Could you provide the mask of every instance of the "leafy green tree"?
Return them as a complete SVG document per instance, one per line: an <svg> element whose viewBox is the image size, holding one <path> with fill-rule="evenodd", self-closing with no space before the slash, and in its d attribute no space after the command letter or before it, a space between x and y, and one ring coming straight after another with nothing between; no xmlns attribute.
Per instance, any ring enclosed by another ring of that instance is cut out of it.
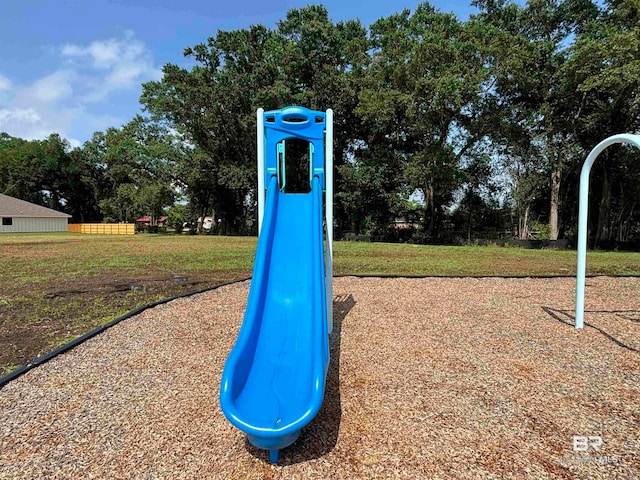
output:
<svg viewBox="0 0 640 480"><path fill-rule="evenodd" d="M286 85L286 91L290 92L289 98L283 97L271 108L280 108L288 104L298 104L317 110L334 109L334 173L336 188L339 193L336 197L335 215L338 231L347 229L359 231L378 211L367 207L367 214L363 216L362 208L358 211L352 210L357 205L364 205L350 195L356 189L357 179L363 180L359 167L353 160L357 156L364 130L356 109L370 57L368 53L369 43L366 30L358 20L333 23L329 18L327 10L322 6L311 6L300 9L289 10L285 19L277 24L277 35L282 38L284 47L278 59L284 73L281 85ZM367 192L361 197L370 199Z"/></svg>
<svg viewBox="0 0 640 480"><path fill-rule="evenodd" d="M498 188L494 180L496 176L494 163L488 153L478 150L475 155L468 155L461 167L463 178L463 185L459 193L462 197L457 206L458 222L454 221L454 228L465 225L464 233L468 243L472 242L472 235L485 234L482 236L491 236L487 233L490 228L501 231L501 226L495 224L499 215L491 215L491 210L500 211L499 202L496 197Z"/></svg>
<svg viewBox="0 0 640 480"><path fill-rule="evenodd" d="M184 155L182 143L166 127L138 116L120 129L111 128L104 132L96 132L90 141L83 146L83 154L95 169L99 187L99 204L104 216L111 221L131 222L141 215L149 215L154 226L165 208L173 204L180 184L176 179L176 165Z"/></svg>
<svg viewBox="0 0 640 480"><path fill-rule="evenodd" d="M45 204L36 174L37 170L38 146L37 142L31 142L2 133L0 137L0 189L4 194L39 204Z"/></svg>
<svg viewBox="0 0 640 480"><path fill-rule="evenodd" d="M557 239L560 229L559 219L562 179L567 167L568 152L574 150L576 141L574 131L571 127L571 102L567 102L567 98L572 98L571 92L567 92L561 71L568 58L567 46L574 35L582 31L585 25L597 15L597 6L590 0L529 0L525 7L503 0L477 0L472 3L482 11L477 18L498 28L497 34L490 43L494 51L495 73L495 90L501 106L507 113L507 129L493 138L501 137L508 143L516 144L521 143L523 126L534 148L530 149L532 162L543 164L548 180L548 215L551 234L551 239Z"/></svg>
<svg viewBox="0 0 640 480"><path fill-rule="evenodd" d="M137 200L138 193L136 185L132 183L124 183L115 187L115 192L109 197L100 200L99 205L103 214L104 222L109 223L119 222L132 223L137 218L144 214Z"/></svg>
<svg viewBox="0 0 640 480"><path fill-rule="evenodd" d="M167 215L167 225L175 230L176 233L181 233L184 227L183 227L185 223L189 223L193 215L190 211L190 205L179 203L174 205L168 210Z"/></svg>
<svg viewBox="0 0 640 480"><path fill-rule="evenodd" d="M565 83L565 91L572 92L571 116L573 129L584 156L601 140L615 134L640 131L640 101L637 94L640 89L640 17L637 1L607 1L604 9L580 31L569 49L570 55L561 73ZM628 241L634 230L630 226L640 220L636 207L637 197L638 171L626 150L621 148L613 148L605 151L603 160L595 164L592 174L590 218L592 222L591 237L595 245L605 245L613 240Z"/></svg>
<svg viewBox="0 0 640 480"><path fill-rule="evenodd" d="M234 233L256 232L255 110L298 104L317 110L335 110L336 229L372 233L375 238L393 238L398 217L420 222L425 239L454 234L470 238L478 232L508 228L502 206L505 201L513 208L513 229L520 238L528 238L532 228L548 231L551 238L572 234L577 212L577 180L582 159L597 141L615 133L640 131L640 28L636 0L608 0L603 6L593 0L530 0L524 5L506 0L474 0L481 13L464 22L425 3L376 21L368 31L356 20L333 23L325 7L315 5L290 10L273 30L261 25L234 31L223 31L183 52L196 62L191 69L166 64L162 81L144 83L141 102L152 118L137 117L122 127L98 132L81 148L73 149L56 134L43 140L27 141L0 134L0 191L73 214L75 220L131 221L138 216L150 215L154 220L179 198L189 202L176 217L186 221L213 215L222 232ZM607 150L614 162L598 162L592 175L592 235L598 244L640 236L637 202L640 168L626 148ZM418 214L409 198L423 198ZM499 196L496 192L498 179L506 188Z"/></svg>
<svg viewBox="0 0 640 480"><path fill-rule="evenodd" d="M26 141L3 133L0 137L0 190L5 194L71 214L75 221L84 221L88 218L95 218L98 214L92 170L77 149L71 150L69 144L58 135L53 134L43 140Z"/></svg>
<svg viewBox="0 0 640 480"><path fill-rule="evenodd" d="M361 72L366 59L366 33L358 21L332 23L324 6L311 6L289 11L286 18L277 24L277 30L270 30L263 26L253 26L249 29L228 32L220 31L206 43L185 49L185 55L194 58L197 63L190 71L171 64L164 66L162 81L145 83L141 101L154 118L170 122L197 150L184 170L190 169L198 174L185 179L187 194L205 213L212 211L227 232L242 232L256 205L246 199L255 198L256 171L255 162L255 112L257 108L276 109L291 104L301 104L310 108L323 110L333 106L339 120L336 130L336 156L338 165L343 157L342 152L354 137L350 132L354 129L348 120L357 100L353 78Z"/></svg>
<svg viewBox="0 0 640 480"><path fill-rule="evenodd" d="M386 238L395 217L402 215L403 196L397 179L401 176L399 169L399 162L394 161L395 152L383 148L367 150L361 149L358 152L358 160L354 160L339 167L341 178L341 189L336 195L346 214L343 228L357 235L367 232L378 238Z"/></svg>
<svg viewBox="0 0 640 480"><path fill-rule="evenodd" d="M484 114L490 76L490 65L484 45L491 30L480 22L461 23L454 15L440 12L427 3L422 3L413 14L408 10L379 20L371 26L373 57L361 95L358 110L361 120L371 133L367 145L371 148L377 148L380 140L402 158L402 180L407 192L418 191L424 199L423 230L429 236L441 235L447 206L452 202L454 193L462 184L461 160L483 136L481 119Z"/></svg>
<svg viewBox="0 0 640 480"><path fill-rule="evenodd" d="M227 231L236 232L241 230L243 200L255 183L255 119L254 106L255 96L269 85L275 84L279 75L277 63L268 57L267 47L277 40L271 32L260 25L247 30L231 32L219 32L218 36L185 51L185 55L192 57L199 63L189 71L170 64L165 65L163 81L145 83L141 101L152 115L173 125L195 149L179 170L190 199L199 206L204 216L213 210L216 220L221 220ZM271 93L277 94L277 87Z"/></svg>

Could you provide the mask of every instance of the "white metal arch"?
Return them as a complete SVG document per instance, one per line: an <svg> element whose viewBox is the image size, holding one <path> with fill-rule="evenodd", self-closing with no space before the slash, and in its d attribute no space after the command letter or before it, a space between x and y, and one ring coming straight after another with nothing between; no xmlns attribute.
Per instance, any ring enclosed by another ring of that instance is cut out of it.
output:
<svg viewBox="0 0 640 480"><path fill-rule="evenodd" d="M590 153L587 157L582 167L580 181L578 231L578 246L576 288L575 328L583 328L584 322L584 306L586 263L588 204L589 179L591 168L599 154L610 145L624 143L630 144L640 148L640 135L630 134L618 134L610 137L599 143Z"/></svg>

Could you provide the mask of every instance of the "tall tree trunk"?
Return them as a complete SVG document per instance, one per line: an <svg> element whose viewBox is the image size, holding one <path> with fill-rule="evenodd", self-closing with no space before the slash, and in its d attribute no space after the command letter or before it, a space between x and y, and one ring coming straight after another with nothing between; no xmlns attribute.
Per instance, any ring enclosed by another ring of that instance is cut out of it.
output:
<svg viewBox="0 0 640 480"><path fill-rule="evenodd" d="M624 242L629 242L629 233L631 229L632 222L635 208L635 202L631 206L630 210L624 221L621 221L619 239L619 241Z"/></svg>
<svg viewBox="0 0 640 480"><path fill-rule="evenodd" d="M529 236L528 217L529 217L530 207L531 206L527 205L523 215L521 215L519 225L519 240L527 240Z"/></svg>
<svg viewBox="0 0 640 480"><path fill-rule="evenodd" d="M433 186L430 182L424 189L423 192L425 203L423 217L423 230L426 235L432 236L433 232L434 218L435 211L434 204L434 190Z"/></svg>
<svg viewBox="0 0 640 480"><path fill-rule="evenodd" d="M603 174L602 195L599 207L598 218L598 223L595 241L595 246L598 246L601 242L610 240L611 233L610 224L611 200L612 191L609 176L606 169L605 169Z"/></svg>
<svg viewBox="0 0 640 480"><path fill-rule="evenodd" d="M472 215L471 214L471 206L469 206L466 219L467 221L467 242L470 246L471 244L471 233L472 229L471 220Z"/></svg>
<svg viewBox="0 0 640 480"><path fill-rule="evenodd" d="M551 190L550 213L549 221L550 229L550 240L557 240L559 231L558 216L561 179L561 172L560 165L556 164L553 167L551 175Z"/></svg>

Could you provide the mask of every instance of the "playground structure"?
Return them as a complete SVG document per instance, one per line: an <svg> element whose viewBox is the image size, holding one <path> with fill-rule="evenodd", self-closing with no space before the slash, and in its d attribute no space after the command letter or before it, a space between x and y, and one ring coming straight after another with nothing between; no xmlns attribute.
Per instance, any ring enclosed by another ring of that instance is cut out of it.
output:
<svg viewBox="0 0 640 480"><path fill-rule="evenodd" d="M297 439L302 428L310 422L318 412L323 401L329 354L328 336L332 329L332 276L333 116L332 111L319 112L300 107L288 107L280 110L264 112L261 108L257 113L258 191L258 219L259 237L245 316L235 345L229 355L222 375L220 401L223 413L232 424L247 434L249 441L256 447L269 450L270 462L278 462L280 449L287 447Z"/></svg>
<svg viewBox="0 0 640 480"><path fill-rule="evenodd" d="M299 107L288 107L280 110L264 112L262 108L257 111L258 199L258 242L250 292L243 322L235 344L228 357L222 376L220 402L223 413L234 426L246 433L250 443L259 448L268 450L270 462L278 463L281 449L295 442L301 431L317 414L323 402L329 358L328 336L332 329L332 244L333 148L332 111L318 112ZM584 326L584 301L589 173L598 155L608 146L617 143L628 143L640 147L640 135L623 134L610 137L596 146L587 157L581 172L575 328Z"/></svg>
<svg viewBox="0 0 640 480"><path fill-rule="evenodd" d="M586 260L588 217L588 202L589 180L590 172L593 165L599 154L609 146L615 144L630 144L640 148L640 135L628 134L620 134L609 137L598 144L590 153L587 157L582 167L580 179L579 204L577 268L576 283L575 322L575 329L581 329L584 325L584 300L585 290Z"/></svg>
<svg viewBox="0 0 640 480"><path fill-rule="evenodd" d="M332 111L316 112L300 107L288 107L281 110L265 112L260 108L257 113L258 198L258 225L259 237L249 298L242 327L223 371L220 395L221 408L229 421L246 434L253 445L268 451L271 463L279 462L280 450L295 442L302 428L312 420L322 405L329 359L328 336L332 329L332 151ZM591 151L582 168L580 187L578 262L576 282L575 328L583 328L589 173L596 158L608 146L617 143L628 143L640 147L640 135L623 134L610 137L599 144ZM326 229L323 230L323 204ZM290 162L291 153L295 153L294 163Z"/></svg>

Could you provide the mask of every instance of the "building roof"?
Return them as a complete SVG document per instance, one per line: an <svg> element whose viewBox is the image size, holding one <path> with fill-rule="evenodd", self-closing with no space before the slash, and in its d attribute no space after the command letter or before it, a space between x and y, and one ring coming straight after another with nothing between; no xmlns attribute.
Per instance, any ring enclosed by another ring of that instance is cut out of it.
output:
<svg viewBox="0 0 640 480"><path fill-rule="evenodd" d="M0 217L19 217L42 218L69 218L72 216L67 214L22 200L2 194L0 194Z"/></svg>
<svg viewBox="0 0 640 480"><path fill-rule="evenodd" d="M151 217L149 216L144 216L135 220L135 222L140 223L147 223L151 222ZM166 216L159 216L157 220L158 222L162 222L166 221L168 217Z"/></svg>

